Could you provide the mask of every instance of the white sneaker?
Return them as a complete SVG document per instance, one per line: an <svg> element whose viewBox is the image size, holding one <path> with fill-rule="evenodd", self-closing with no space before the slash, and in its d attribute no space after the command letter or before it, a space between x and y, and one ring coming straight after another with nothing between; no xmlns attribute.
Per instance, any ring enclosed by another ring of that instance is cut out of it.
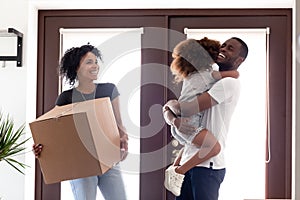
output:
<svg viewBox="0 0 300 200"><path fill-rule="evenodd" d="M172 165L165 171L165 179L164 184L166 188L167 189L171 192L176 196L180 196L182 184L184 179L185 175L175 172L175 169L176 167Z"/></svg>
<svg viewBox="0 0 300 200"><path fill-rule="evenodd" d="M164 185L167 190L170 190L170 183L169 185L170 181L170 178L169 173L170 175L169 171L172 170L170 169L175 167L172 165L168 167L165 171L165 176Z"/></svg>

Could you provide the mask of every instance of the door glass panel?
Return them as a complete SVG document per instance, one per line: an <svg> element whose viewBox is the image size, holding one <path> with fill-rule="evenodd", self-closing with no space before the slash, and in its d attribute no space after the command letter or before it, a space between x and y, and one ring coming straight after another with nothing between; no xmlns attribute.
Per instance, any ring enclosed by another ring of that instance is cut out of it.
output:
<svg viewBox="0 0 300 200"><path fill-rule="evenodd" d="M239 101L231 121L226 150L226 163L227 161L226 175L224 181L221 185L219 200L238 199L265 199L265 173L266 137L266 86L268 73L267 58L268 60L267 47L268 29L185 29L188 38L200 39L204 37L218 40L222 43L231 37L238 37L244 40L247 44L249 49L249 53L245 62L239 67L241 87L241 93Z"/></svg>
<svg viewBox="0 0 300 200"><path fill-rule="evenodd" d="M139 172L140 132L140 100L141 48L141 34L144 32L142 28L123 29L105 28L99 29L61 29L61 56L69 48L83 45L89 43L99 49L103 56L103 63L100 63L100 70L97 82L103 83L108 82L114 83L117 87L120 93L120 106L123 123L127 130L129 138L129 154L125 161L120 163L122 174L127 195L127 199L136 200L139 198ZM70 185L68 181L61 182L61 199L66 200L73 199L73 197ZM63 79L60 84L59 92L63 91L71 87ZM103 198L100 191L98 190L97 200L102 200Z"/></svg>

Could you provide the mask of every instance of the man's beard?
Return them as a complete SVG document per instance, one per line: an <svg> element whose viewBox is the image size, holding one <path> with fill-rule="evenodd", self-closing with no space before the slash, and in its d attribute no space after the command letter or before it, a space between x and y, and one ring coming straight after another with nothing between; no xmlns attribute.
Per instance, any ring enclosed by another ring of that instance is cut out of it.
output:
<svg viewBox="0 0 300 200"><path fill-rule="evenodd" d="M219 71L229 71L233 69L231 68L233 68L231 64L227 63L217 63L219 67Z"/></svg>

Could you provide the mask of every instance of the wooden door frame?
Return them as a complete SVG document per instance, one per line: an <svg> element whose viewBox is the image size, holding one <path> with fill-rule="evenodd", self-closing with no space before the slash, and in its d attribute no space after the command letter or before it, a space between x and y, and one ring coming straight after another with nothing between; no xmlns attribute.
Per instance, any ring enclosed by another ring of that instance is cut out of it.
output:
<svg viewBox="0 0 300 200"><path fill-rule="evenodd" d="M270 74L270 84L272 88L270 96L271 119L270 123L271 127L272 143L271 150L273 157L270 163L266 167L266 198L291 198L292 154L292 58L291 46L292 47L292 9L144 9L139 9L133 10L125 9L123 10L40 10L38 13L38 28L37 95L37 111L36 115L39 116L51 109L54 105L55 99L57 95L57 88L58 81L57 72L59 45L56 25L52 26L44 25L50 20L58 21L63 18L74 21L71 25L64 24L64 28L69 27L76 28L76 21L86 17L94 23L100 17L104 19L113 18L123 21L123 27L133 25L127 20L132 20L139 24L143 24L140 20L144 17L152 18L156 23L146 25L165 28L169 28L171 18L199 17L203 19L213 17L220 19L224 17L232 17L236 25L244 17L273 17L274 22L286 23L285 30L275 30L285 32L283 39L272 32L270 40L271 47L276 46L271 56L270 65L271 69ZM144 200L151 199L161 199L166 197L166 191L158 183L162 183L163 179L163 169L150 173L141 174L140 199ZM38 163L36 163L36 169L35 200L53 200L60 199L60 184L56 184L48 185L44 184L40 169ZM154 102L163 104L168 98L166 89L153 87L142 89L141 124L147 123L148 117L142 114L148 112L147 108ZM141 153L153 150L152 144L158 144L158 146L166 145L166 127L161 132L154 137L141 141ZM285 60L280 60L283 66L279 69L273 69L272 64L278 61L275 57L280 56L283 51L277 51L276 48L283 48ZM154 55L153 59L158 59L163 63L167 64L168 60L167 54L155 52L149 52ZM162 97L154 99L149 103L148 98L159 89ZM150 63L152 58L142 56L142 60ZM142 70L142 76L146 77L147 70ZM237 27L232 28L246 27L244 23ZM108 27L113 25L107 23ZM165 79L168 79L166 72ZM149 194L149 187L152 189ZM87 23L86 28L90 27ZM229 28L230 24L225 26ZM281 41L277 47L278 41Z"/></svg>

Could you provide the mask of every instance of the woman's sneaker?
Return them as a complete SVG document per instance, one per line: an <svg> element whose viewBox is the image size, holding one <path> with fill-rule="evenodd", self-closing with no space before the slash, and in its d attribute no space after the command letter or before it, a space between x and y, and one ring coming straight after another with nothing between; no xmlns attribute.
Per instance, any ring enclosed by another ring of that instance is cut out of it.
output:
<svg viewBox="0 0 300 200"><path fill-rule="evenodd" d="M173 193L176 196L180 196L182 184L184 179L185 175L175 172L175 166L171 165L165 172L165 179L164 184L166 188L166 189Z"/></svg>

